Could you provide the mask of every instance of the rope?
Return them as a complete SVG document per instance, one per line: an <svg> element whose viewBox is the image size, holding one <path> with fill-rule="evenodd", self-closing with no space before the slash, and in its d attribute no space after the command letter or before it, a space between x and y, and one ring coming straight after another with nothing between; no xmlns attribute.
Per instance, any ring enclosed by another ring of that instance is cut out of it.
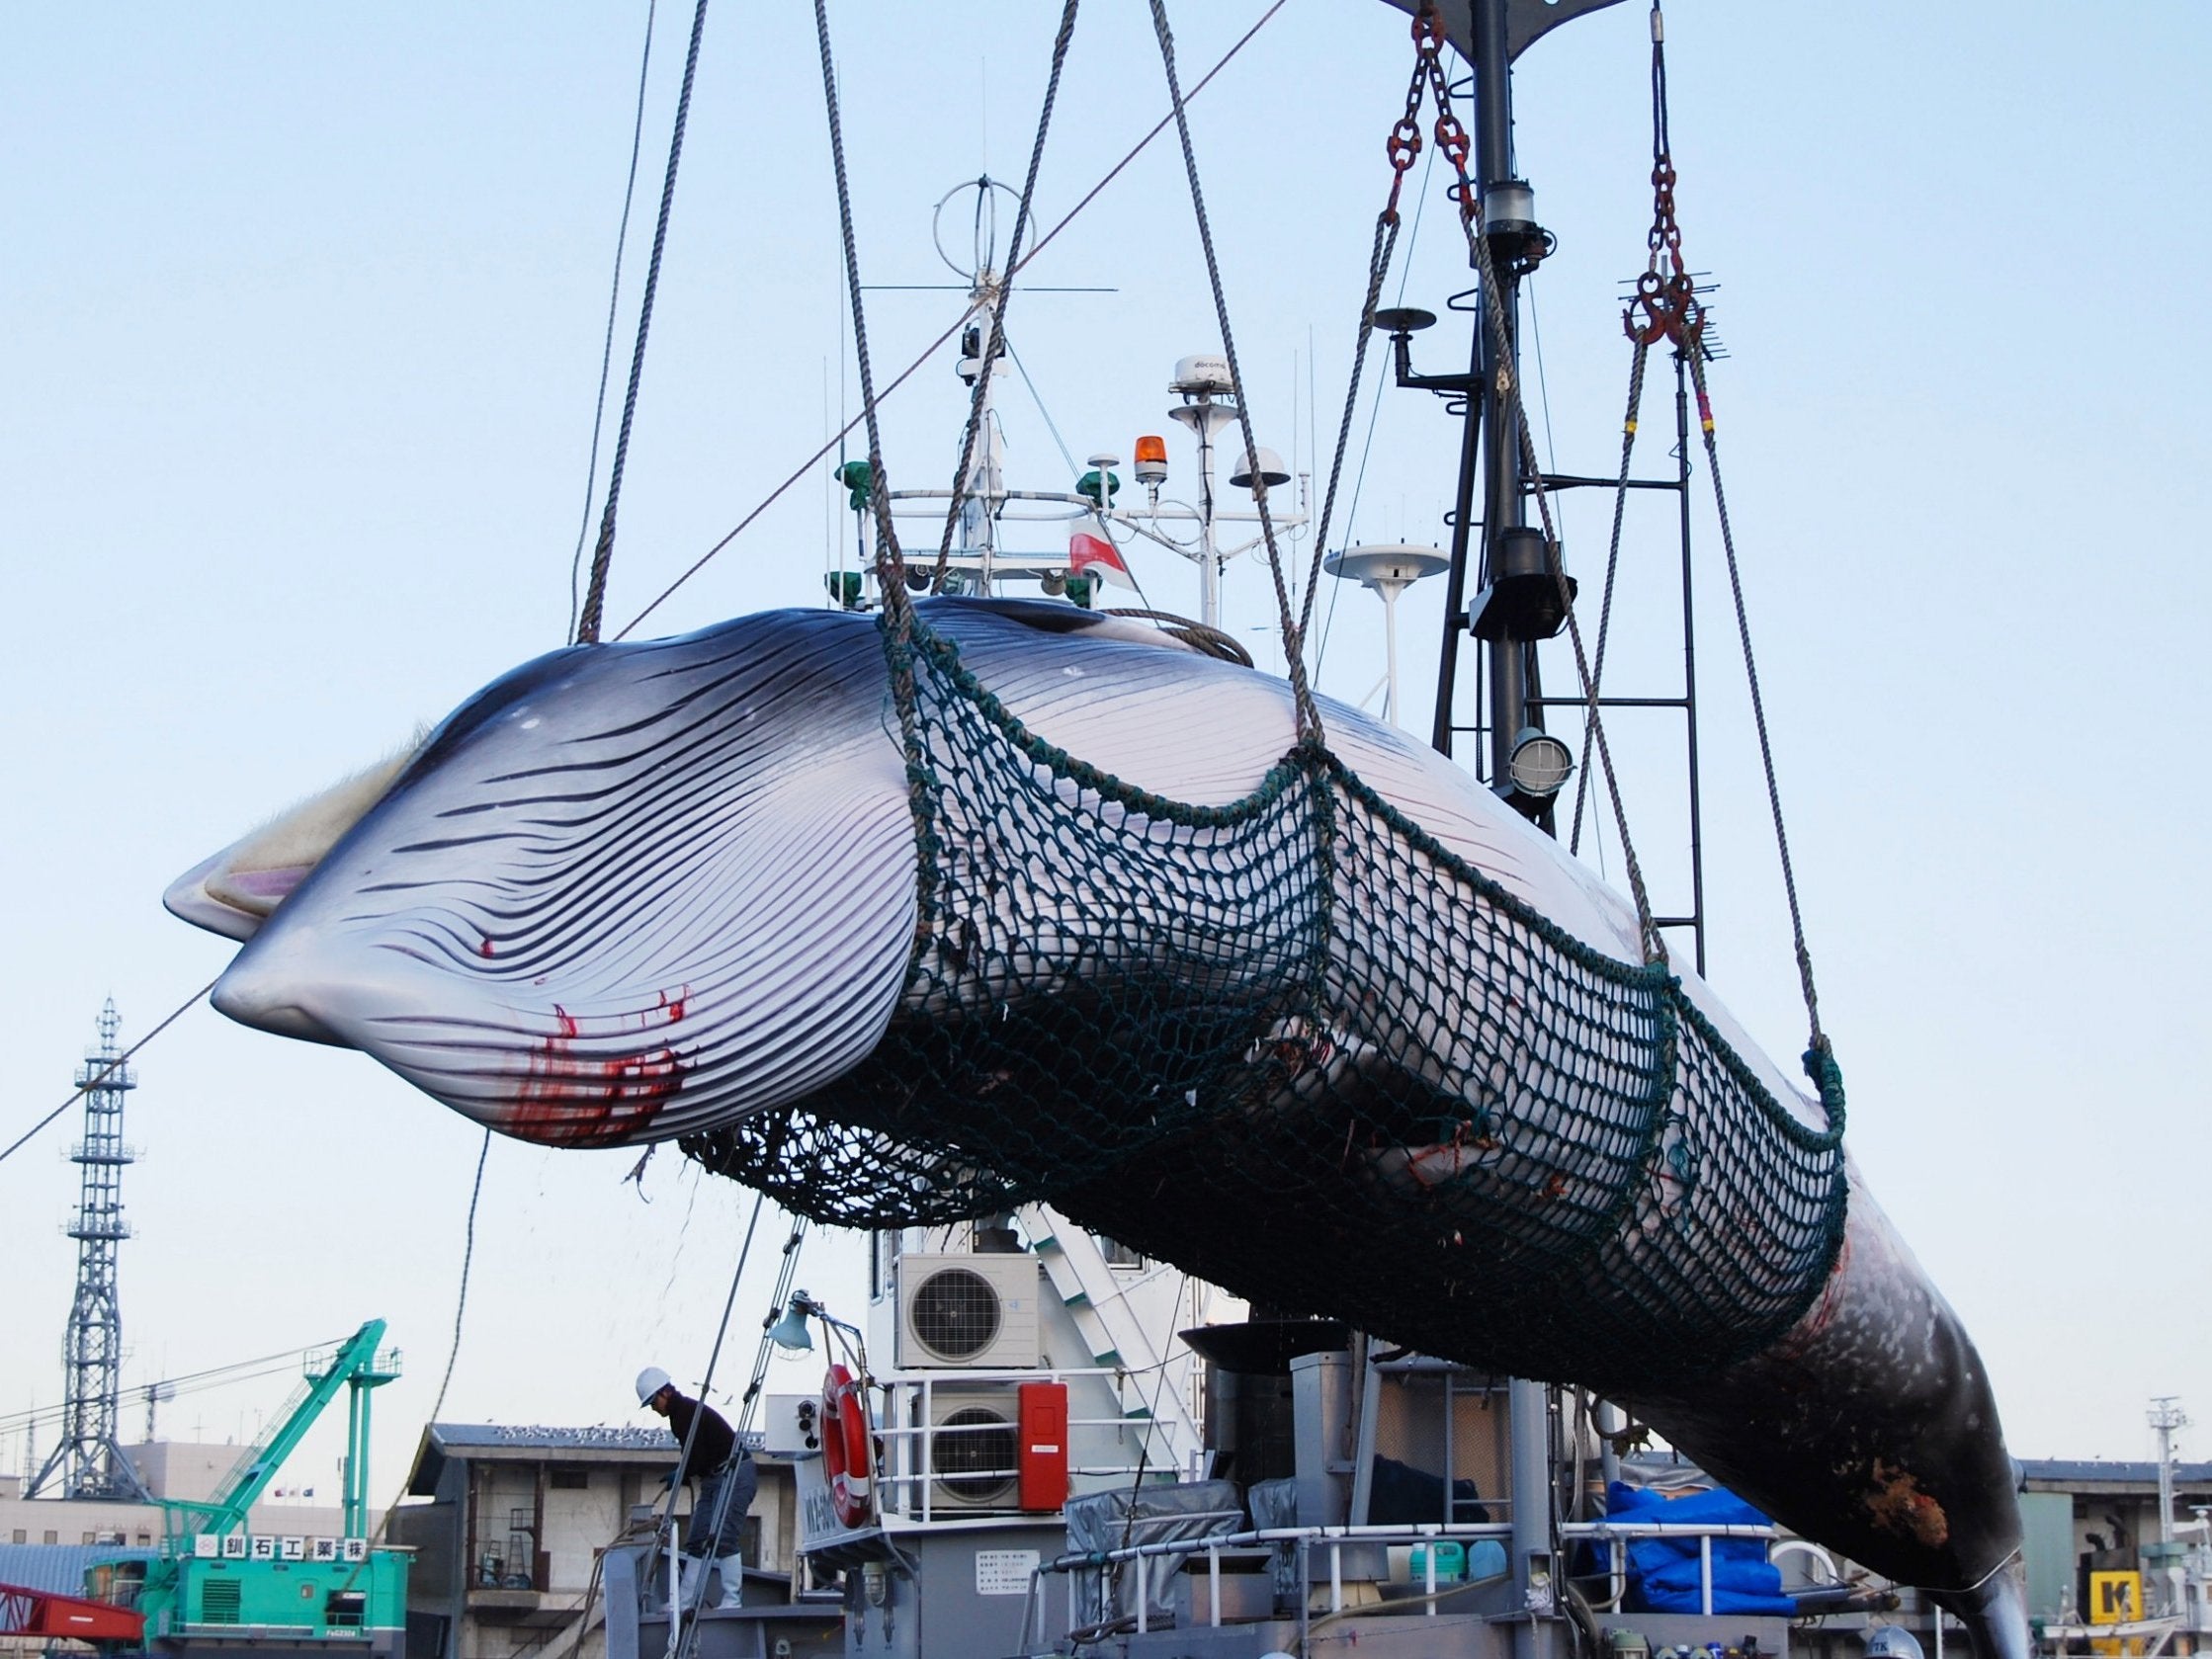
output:
<svg viewBox="0 0 2212 1659"><path fill-rule="evenodd" d="M1450 89L1439 62L1432 57L1426 63L1439 115L1437 125L1439 142L1454 163L1461 222L1478 273L1494 359L1494 388L1501 413L1515 427L1521 474L1531 483L1543 530L1550 572L1566 596L1553 510L1522 405L1518 380L1512 370L1511 342L1505 318L1503 292L1489 244L1480 225L1480 196L1467 172L1465 131L1450 111ZM1658 965L1666 961L1665 945L1654 918L1647 884L1630 836L1617 776L1597 705L1593 673L1574 609L1567 605L1566 622L1586 706L1587 730L1597 752L1606 783L1638 917L1646 962Z"/></svg>
<svg viewBox="0 0 2212 1659"><path fill-rule="evenodd" d="M1598 634L1588 689L1588 701L1594 708L1602 681L1624 526L1632 457L1636 440L1650 345L1638 338L1634 345L1608 556L1600 609ZM1590 758L1591 728L1585 725L1584 740L1570 842L1570 853L1578 853L1583 811L1587 796L1587 770Z"/></svg>
<svg viewBox="0 0 2212 1659"><path fill-rule="evenodd" d="M1356 402L1363 380L1365 360L1374 329L1374 315L1383 283L1394 254L1401 221L1395 206L1401 174L1392 189L1392 204L1378 216L1370 263L1370 276L1356 339L1354 359L1321 509L1317 522L1313 566L1309 571L1298 627L1302 640L1311 626L1320 568L1348 448L1349 435L1356 416Z"/></svg>
<svg viewBox="0 0 2212 1659"><path fill-rule="evenodd" d="M172 1012L89 1081L81 1086L0 1153L1 1162L22 1147L89 1093L102 1087L107 1079L167 1029L188 1010L211 992L215 982L212 979Z"/></svg>
<svg viewBox="0 0 2212 1659"><path fill-rule="evenodd" d="M479 1151L465 1227L465 1243L449 1356L436 1398L425 1422L435 1423L443 1406L457 1363L469 1287L477 1216L492 1131L487 1126Z"/></svg>
<svg viewBox="0 0 2212 1659"><path fill-rule="evenodd" d="M1257 453L1225 292L1188 124L1186 103L1178 82L1172 37L1162 0L1150 0L1150 8L1168 86L1214 304L1233 384L1237 388L1237 424L1247 456ZM1318 746L1322 740L1322 726L1305 667L1302 625L1294 612L1285 577L1264 479L1254 473L1252 489L1283 628L1286 663L1298 712L1300 741Z"/></svg>
<svg viewBox="0 0 2212 1659"><path fill-rule="evenodd" d="M1432 33L1440 39L1441 29L1432 12L1422 10L1411 23L1417 57L1409 79L1404 112L1386 145L1394 173L1387 201L1377 219L1370 260L1369 280L1356 338L1354 361L1314 544L1314 563L1309 572L1300 621L1301 637L1310 628L1327 536L1346 455L1381 288L1394 255L1401 222L1399 204L1408 171L1421 146L1417 118L1427 77L1421 49Z"/></svg>
<svg viewBox="0 0 2212 1659"><path fill-rule="evenodd" d="M466 1310L468 1300L477 1216L492 1132L487 1126L480 1149L465 1225L465 1242L449 1355L436 1397L425 1419L426 1426L434 1426L439 1417L457 1365ZM387 1538L389 1527L406 1494L404 1490L394 1495L370 1536L372 1547ZM349 1590L367 1568L366 1558L347 1578L343 1587Z"/></svg>
<svg viewBox="0 0 2212 1659"><path fill-rule="evenodd" d="M641 144L641 135L657 0L648 0L645 40L640 65L632 149L619 229L602 356L586 480L586 491L576 544L571 561L568 635L575 638L580 600L578 585L585 543L590 530L591 506L604 419L607 384L611 371L611 353L619 307L621 278Z"/></svg>
<svg viewBox="0 0 2212 1659"><path fill-rule="evenodd" d="M695 80L708 0L697 0L664 178L663 190L642 296L624 408L599 535L574 642L589 643L598 641L607 578L613 551L620 493L633 427L650 322L664 250L682 145Z"/></svg>
<svg viewBox="0 0 2212 1659"><path fill-rule="evenodd" d="M1718 458L1715 424L1711 411L1702 351L1689 353L1689 363L1722 538L1770 810L1792 927L1794 951L1810 1027L1810 1048L1805 1061L1827 1095L1828 1081L1821 1071L1833 1066L1831 1045L1822 1030L1812 964L1805 934L1769 734L1727 502Z"/></svg>
<svg viewBox="0 0 2212 1659"><path fill-rule="evenodd" d="M1347 525L1355 525L1383 400L1384 384L1379 384L1370 411L1359 467L1353 476L1351 493L1346 512ZM1344 583L1331 584L1331 602L1321 622L1321 638L1314 653L1316 675L1320 673L1333 628L1333 620ZM1433 168L1434 157L1433 152L1423 166L1423 176L1408 236L1409 265L1411 252L1417 245L1425 208L1427 187ZM1409 267L1402 270L1396 302L1403 304L1411 272ZM1325 539L1318 539L1324 547Z"/></svg>
<svg viewBox="0 0 2212 1659"><path fill-rule="evenodd" d="M825 0L813 0L828 130L839 210L840 228L865 424L872 489L871 500L878 526L877 571L886 617L903 636L912 629L911 604L903 583L903 562L890 509L890 486L883 462L881 437L859 268L850 189Z"/></svg>
<svg viewBox="0 0 2212 1659"><path fill-rule="evenodd" d="M735 539L861 424L869 412L865 407L788 475L736 525L671 582L615 636L626 639L647 618ZM1044 252L1165 129L1173 118L1164 116L1096 181L1051 230L1007 274L1009 280ZM1194 100L1288 2L1276 0L1190 90L1189 98ZM969 313L963 312L886 387L881 395L885 399L905 383L960 330Z"/></svg>
<svg viewBox="0 0 2212 1659"><path fill-rule="evenodd" d="M757 1193L698 1395L702 1411L708 1409L707 1400L758 1221L766 1201L765 1195ZM679 1452L678 1469L688 1477L692 1470L690 1461L703 1414L695 1412ZM667 1509L655 1529L655 1553L675 1523L674 1509L679 1482L671 1479L667 1494ZM697 1618L680 1639L673 1628L668 1652L672 1659L685 1659L697 1642ZM724 1509L715 1517L710 1538L717 1537L725 1519L729 1484L723 1481L721 1494ZM696 1616L704 1603L707 1577L704 1557L698 1574L699 1598L688 1610ZM670 1585L672 1603L676 1586Z"/></svg>
<svg viewBox="0 0 2212 1659"><path fill-rule="evenodd" d="M877 526L876 566L889 676L907 780L909 809L925 869L934 846L930 782L918 729L913 641L917 626L891 508L891 488L884 462L852 207L825 0L813 0L826 117L837 196L841 238L867 440L871 502ZM918 892L913 951L919 953L934 918L928 891Z"/></svg>
<svg viewBox="0 0 2212 1659"><path fill-rule="evenodd" d="M931 584L931 592L943 593L947 577L952 539L969 483L970 468L988 388L992 362L1003 335L1004 318L1014 286L1010 274L1000 280L994 299L989 331L983 340L967 422ZM1080 0L1065 0L1053 50L1048 82L1009 245L1008 266L1013 266L1031 213L1034 192L1063 67Z"/></svg>

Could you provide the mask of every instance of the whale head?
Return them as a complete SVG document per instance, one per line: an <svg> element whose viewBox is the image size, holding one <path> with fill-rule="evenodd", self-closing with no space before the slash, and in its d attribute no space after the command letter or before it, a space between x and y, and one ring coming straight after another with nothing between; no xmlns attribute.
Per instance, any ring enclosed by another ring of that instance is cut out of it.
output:
<svg viewBox="0 0 2212 1659"><path fill-rule="evenodd" d="M471 698L405 757L356 777L193 868L164 901L180 917L246 943L213 988L213 1004L233 1020L282 1035L362 1049L462 1114L519 1138L563 1145L618 1145L693 1132L801 1096L855 1063L879 1041L902 983L915 917L915 860L900 752L886 727L884 663L871 622L837 614L795 612L747 618L676 639L557 650L510 673Z"/></svg>

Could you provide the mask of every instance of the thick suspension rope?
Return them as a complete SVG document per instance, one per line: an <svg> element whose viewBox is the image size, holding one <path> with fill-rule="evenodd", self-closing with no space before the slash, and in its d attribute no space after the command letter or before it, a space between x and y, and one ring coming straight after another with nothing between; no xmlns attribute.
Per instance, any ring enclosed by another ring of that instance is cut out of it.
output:
<svg viewBox="0 0 2212 1659"><path fill-rule="evenodd" d="M1718 457L1716 435L1702 354L1692 353L1689 362L1724 548L1779 859L1791 920L1795 954L1810 1026L1807 1065L1827 1094L1834 1064L1830 1042L1822 1029L1816 988L1789 847L1768 727L1755 662L1745 603Z"/></svg>
<svg viewBox="0 0 2212 1659"><path fill-rule="evenodd" d="M891 509L891 491L883 457L878 402L874 384L834 62L825 0L813 0L825 107L867 444L871 501L878 531L875 563L887 642L887 660L907 782L909 811L925 871L935 855L938 841L933 804L934 785L926 762L918 720L919 694L915 676L916 618ZM912 951L919 958L937 919L934 885L924 879L918 886Z"/></svg>
<svg viewBox="0 0 2212 1659"><path fill-rule="evenodd" d="M598 539L575 634L575 643L593 643L599 638L606 584L614 546L620 493L633 427L652 312L665 246L688 113L694 86L708 0L697 1L664 177L663 190L642 296L625 402Z"/></svg>
<svg viewBox="0 0 2212 1659"><path fill-rule="evenodd" d="M1601 691L1624 530L1631 467L1650 350L1649 342L1637 338L1634 346L1607 562L1600 606L1596 645L1591 666L1589 699L1594 705ZM1569 850L1578 854L1584 808L1588 797L1587 783L1593 728L1585 727Z"/></svg>
<svg viewBox="0 0 2212 1659"><path fill-rule="evenodd" d="M568 637L574 639L580 605L583 556L591 525L591 507L596 485L598 456L603 433L607 387L611 373L612 350L618 318L622 277L639 157L658 0L648 0L644 44L642 48L634 121L633 142L620 220L602 351L602 364L594 406L594 419L587 462L586 490L569 577L571 607L568 622Z"/></svg>
<svg viewBox="0 0 2212 1659"><path fill-rule="evenodd" d="M1150 7L1168 87L1217 317L1232 382L1237 389L1237 422L1247 457L1258 455L1230 319L1228 306L1188 124L1187 104L1179 84L1171 32L1162 0L1151 0ZM1287 669L1295 700L1301 742L1319 746L1323 736L1318 705L1311 690L1305 660L1303 627L1291 604L1265 481L1254 469L1252 491L1278 606Z"/></svg>
<svg viewBox="0 0 2212 1659"><path fill-rule="evenodd" d="M867 410L857 414L788 474L728 531L663 588L616 636L624 639L735 539L865 421ZM1163 116L1101 175L1047 234L1040 238L1007 274L1011 278L1042 254L1167 127L1173 116ZM1289 0L1274 0L1267 10L1234 42L1190 90L1189 97L1195 99L1287 4ZM961 328L969 314L964 312L943 330L879 394L886 398L909 380Z"/></svg>
<svg viewBox="0 0 2212 1659"><path fill-rule="evenodd" d="M880 425L867 329L833 55L825 0L815 0L814 8L827 124L839 210L842 251L844 259L872 488L871 499L878 530L876 567L885 615L903 636L912 630L911 603L905 587L903 561L890 508L890 492L883 459ZM910 697L901 692L901 708L910 705Z"/></svg>
<svg viewBox="0 0 2212 1659"><path fill-rule="evenodd" d="M1006 274L999 279L987 334L982 342L970 409L931 583L932 592L944 592L954 533L969 489L970 471L989 384L992 366L1003 339L1004 321L1014 284L1011 274L1019 259L1023 234L1029 223L1036 185L1066 54L1080 0L1065 0L1054 46L1046 90L1009 245Z"/></svg>
<svg viewBox="0 0 2212 1659"><path fill-rule="evenodd" d="M1465 128L1452 110L1448 80L1436 51L1424 51L1424 64L1439 115L1435 126L1439 144L1452 161L1458 183L1451 190L1478 274L1494 362L1494 386L1502 416L1517 433L1520 474L1530 481L1541 521L1550 574L1568 599L1553 509L1522 405L1521 388L1512 369L1511 341L1505 318L1503 290L1482 222L1480 193L1466 169L1471 147ZM1565 607L1567 628L1574 656L1587 726L1604 774L1638 919L1647 963L1666 962L1665 943L1655 921L1647 884L1630 834L1617 775L1603 728L1591 664L1571 603Z"/></svg>
<svg viewBox="0 0 2212 1659"><path fill-rule="evenodd" d="M1681 256L1681 239L1673 193L1677 176L1671 160L1663 45L1663 23L1656 0L1650 24L1654 47L1651 73L1654 215L1647 237L1647 269L1638 279L1633 298L1622 314L1624 330L1634 347L1620 472L1616 487L1611 539L1590 695L1594 701L1601 684L1625 515L1629 475L1649 350L1662 341L1671 342L1678 357L1703 354L1704 311ZM1578 788L1570 846L1577 852L1587 788ZM1586 778L1588 740L1585 734L1583 763Z"/></svg>
<svg viewBox="0 0 2212 1659"><path fill-rule="evenodd" d="M1320 570L1343 469L1382 286L1393 259L1401 224L1399 205L1408 171L1422 147L1418 118L1426 84L1426 73L1417 53L1406 94L1404 113L1391 131L1385 147L1394 173L1385 205L1378 215L1370 258L1369 279L1355 343L1354 360L1315 538L1313 563L1308 573L1299 622L1302 640L1310 631ZM1430 11L1415 16L1412 27L1417 47L1430 31L1441 37L1441 23Z"/></svg>
<svg viewBox="0 0 2212 1659"><path fill-rule="evenodd" d="M1821 1024L1816 985L1804 926L1738 557L1718 456L1716 429L1706 372L1705 313L1683 257L1674 198L1677 175L1671 159L1662 8L1656 0L1651 11L1654 220L1648 239L1648 263L1623 323L1636 348L1639 372L1649 346L1664 339L1687 365L1697 403L1702 441L1712 484L1775 840L1791 922L1794 953L1810 1029L1805 1065L1833 1113L1841 1111L1842 1087L1831 1044Z"/></svg>

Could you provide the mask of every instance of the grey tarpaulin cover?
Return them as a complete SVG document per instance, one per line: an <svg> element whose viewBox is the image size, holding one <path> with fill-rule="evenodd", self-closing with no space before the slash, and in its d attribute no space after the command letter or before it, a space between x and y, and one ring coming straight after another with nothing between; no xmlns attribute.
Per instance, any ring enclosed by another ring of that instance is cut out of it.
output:
<svg viewBox="0 0 2212 1659"><path fill-rule="evenodd" d="M1096 1493L1068 1499L1064 1511L1070 1552L1103 1552L1135 1545L1173 1541L1195 1541L1232 1535L1244 1529L1244 1512L1234 1483L1224 1480L1210 1480ZM1111 1609L1100 1611L1097 1569L1077 1573L1077 1610L1089 1610L1089 1617L1101 1620L1135 1614L1137 1577L1134 1567L1124 1566L1115 1585ZM1148 1559L1145 1569L1148 1592L1148 1621L1164 1621L1173 1609L1173 1584L1189 1552L1169 1551Z"/></svg>

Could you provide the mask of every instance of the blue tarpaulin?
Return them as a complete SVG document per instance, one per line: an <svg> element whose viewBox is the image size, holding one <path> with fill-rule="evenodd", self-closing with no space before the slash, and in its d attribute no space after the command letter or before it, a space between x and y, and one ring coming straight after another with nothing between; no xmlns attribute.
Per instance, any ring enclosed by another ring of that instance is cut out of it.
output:
<svg viewBox="0 0 2212 1659"><path fill-rule="evenodd" d="M1694 1537L1635 1538L1626 1544L1629 1611L1697 1613L1701 1610L1699 1541ZM1782 1593L1780 1571L1766 1561L1764 1541L1754 1538L1714 1537L1711 1544L1712 1610L1717 1614L1795 1616L1795 1599ZM1639 1489L1614 1481L1607 1491L1607 1520L1675 1524L1770 1526L1769 1518L1731 1492L1719 1489L1671 1498L1654 1489Z"/></svg>

